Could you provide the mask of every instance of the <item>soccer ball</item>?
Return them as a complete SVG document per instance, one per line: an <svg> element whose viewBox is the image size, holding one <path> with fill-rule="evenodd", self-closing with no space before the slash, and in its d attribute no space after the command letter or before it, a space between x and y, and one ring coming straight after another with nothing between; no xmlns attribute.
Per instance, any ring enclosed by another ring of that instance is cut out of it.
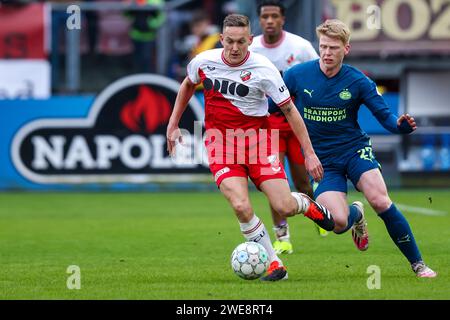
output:
<svg viewBox="0 0 450 320"><path fill-rule="evenodd" d="M269 261L267 252L265 248L261 245L255 242L246 242L240 244L236 247L232 253L231 258L231 263L232 269L236 275L246 280L253 280L261 277L265 272L269 266Z"/></svg>

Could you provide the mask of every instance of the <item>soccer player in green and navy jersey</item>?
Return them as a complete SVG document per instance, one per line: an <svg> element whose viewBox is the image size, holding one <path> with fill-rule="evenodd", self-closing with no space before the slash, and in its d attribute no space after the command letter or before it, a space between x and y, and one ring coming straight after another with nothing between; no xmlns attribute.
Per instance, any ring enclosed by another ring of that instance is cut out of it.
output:
<svg viewBox="0 0 450 320"><path fill-rule="evenodd" d="M368 248L369 240L363 205L359 200L348 206L347 201L347 178L351 181L357 190L361 191L371 206L383 221L392 240L408 260L417 277L436 277L437 273L431 269L424 263L408 222L389 197L386 185L380 170L380 166L375 157L369 136L359 126L357 120L358 110L363 103L368 108L383 127L395 134L410 134L417 128L414 118L407 114L398 117L392 113L383 98L377 91L375 83L354 67L342 63L350 48L350 30L344 23L338 20L327 20L316 29L319 40L320 59L291 67L284 75L285 82L305 122L314 149L324 168L324 176L322 180L313 184L314 194L317 202L329 209L335 220L335 233L340 234L351 229L354 243L361 252Z"/></svg>

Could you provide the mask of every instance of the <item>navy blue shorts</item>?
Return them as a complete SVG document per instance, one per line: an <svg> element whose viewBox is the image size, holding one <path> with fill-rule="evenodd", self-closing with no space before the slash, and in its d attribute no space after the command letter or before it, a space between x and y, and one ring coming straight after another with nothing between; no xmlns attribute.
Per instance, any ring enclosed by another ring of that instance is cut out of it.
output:
<svg viewBox="0 0 450 320"><path fill-rule="evenodd" d="M313 187L315 199L322 193L328 191L337 191L347 193L347 178L351 181L356 189L358 190L356 186L362 174L367 171L374 169L381 169L381 166L375 158L371 145L365 145L348 152L338 155L330 161L323 163L324 175L323 179L318 183L311 178L311 184Z"/></svg>

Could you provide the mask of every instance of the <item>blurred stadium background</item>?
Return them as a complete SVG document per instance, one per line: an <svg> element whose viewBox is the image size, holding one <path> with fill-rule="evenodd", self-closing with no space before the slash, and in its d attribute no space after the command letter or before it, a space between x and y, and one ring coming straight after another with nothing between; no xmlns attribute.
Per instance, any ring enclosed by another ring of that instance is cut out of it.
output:
<svg viewBox="0 0 450 320"><path fill-rule="evenodd" d="M48 1L0 0L0 189L3 202L0 213L3 231L15 224L14 211L34 205L35 198L27 198L23 191L40 191L43 199L47 191L151 191L217 191L207 167L202 161L174 162L166 155L165 130L176 94L177 84L183 79L187 62L201 40L209 39L205 46L212 45L225 15L234 11L250 16L254 34L260 34L256 10L257 1L182 0L66 1ZM404 191L414 187L430 200L419 204L426 210L432 202L432 190L440 188L440 198L447 199L450 192L450 1L440 0L287 0L286 30L298 34L311 41L317 50L315 27L325 19L335 17L347 23L352 31L352 50L346 61L362 70L375 81L394 113L408 112L415 117L419 128L412 136L397 136L387 133L364 107L360 112L360 125L371 135L377 158L383 165L384 175L391 189ZM184 157L197 160L202 158L201 143L195 140L193 121L203 119L203 97L198 93L192 102L182 124L194 138L186 148ZM83 197L68 198L68 207L75 204L69 201L79 201L76 207L81 210L94 210L99 204L82 208ZM448 202L438 208L438 216L448 215ZM6 297L37 297L32 294L14 294L12 289ZM440 218L445 230L449 229L448 219ZM149 204L148 212L164 213ZM16 269L11 252L9 269ZM209 18L202 26L196 23L205 17ZM219 211L228 211L224 200ZM51 192L49 207L57 196ZM4 232L4 240L12 241ZM240 239L236 232L234 240ZM64 203L59 208L64 212ZM36 205L45 214L46 210Z"/></svg>

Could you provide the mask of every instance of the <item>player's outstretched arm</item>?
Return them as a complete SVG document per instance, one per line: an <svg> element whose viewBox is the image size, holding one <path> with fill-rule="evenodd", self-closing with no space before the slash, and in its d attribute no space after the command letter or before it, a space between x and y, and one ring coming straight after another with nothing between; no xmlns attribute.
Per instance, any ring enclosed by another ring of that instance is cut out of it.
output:
<svg viewBox="0 0 450 320"><path fill-rule="evenodd" d="M303 120L300 115L296 107L292 101L280 106L281 111L283 112L297 138L300 142L302 147L305 159L305 166L307 170L311 175L315 181L320 181L323 177L323 168L320 161L316 155L313 148L305 125Z"/></svg>
<svg viewBox="0 0 450 320"><path fill-rule="evenodd" d="M408 114L404 114L399 117L393 114L383 97L378 93L376 85L373 81L365 77L360 84L360 89L362 97L362 103L364 103L385 129L395 134L407 134L411 133L417 129L416 121Z"/></svg>
<svg viewBox="0 0 450 320"><path fill-rule="evenodd" d="M177 95L172 113L168 123L166 135L168 151L170 155L174 155L176 141L180 140L181 143L181 133L178 126L181 117L185 110L187 106L189 101L193 95L195 91L196 84L191 82L187 76L182 83L179 90Z"/></svg>

